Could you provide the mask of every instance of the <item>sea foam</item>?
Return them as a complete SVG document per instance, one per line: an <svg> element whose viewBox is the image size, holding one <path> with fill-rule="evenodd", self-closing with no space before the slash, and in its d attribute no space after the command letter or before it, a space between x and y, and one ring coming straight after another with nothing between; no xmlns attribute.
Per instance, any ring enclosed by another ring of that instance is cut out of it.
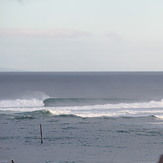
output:
<svg viewBox="0 0 163 163"><path fill-rule="evenodd" d="M9 108L14 107L12 108L19 107L39 107L44 105L42 100L36 99L17 99L15 100L4 100L0 101L0 107L3 108Z"/></svg>

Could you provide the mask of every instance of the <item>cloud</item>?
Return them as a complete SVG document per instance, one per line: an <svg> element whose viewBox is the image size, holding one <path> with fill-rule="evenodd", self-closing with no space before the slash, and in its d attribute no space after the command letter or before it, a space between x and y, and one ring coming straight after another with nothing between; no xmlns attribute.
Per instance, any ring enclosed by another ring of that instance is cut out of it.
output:
<svg viewBox="0 0 163 163"><path fill-rule="evenodd" d="M105 36L111 38L121 39L121 36L115 33L106 33Z"/></svg>
<svg viewBox="0 0 163 163"><path fill-rule="evenodd" d="M111 32L109 33L104 33L100 35L106 39L114 41L123 41L122 37L120 35L116 33Z"/></svg>
<svg viewBox="0 0 163 163"><path fill-rule="evenodd" d="M37 29L39 30L35 29L14 29L9 28L7 29L0 29L0 36L21 36L38 37L47 37L64 38L72 38L87 37L91 36L91 33L83 31L71 29L56 29L46 30L42 29L44 30Z"/></svg>

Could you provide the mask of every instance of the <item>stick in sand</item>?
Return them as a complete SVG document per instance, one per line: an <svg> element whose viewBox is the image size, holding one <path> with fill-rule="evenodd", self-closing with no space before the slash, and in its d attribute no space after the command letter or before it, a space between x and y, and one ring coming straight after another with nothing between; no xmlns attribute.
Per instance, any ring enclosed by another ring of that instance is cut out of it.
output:
<svg viewBox="0 0 163 163"><path fill-rule="evenodd" d="M40 130L41 140L41 144L43 144L42 133L42 125L40 123Z"/></svg>

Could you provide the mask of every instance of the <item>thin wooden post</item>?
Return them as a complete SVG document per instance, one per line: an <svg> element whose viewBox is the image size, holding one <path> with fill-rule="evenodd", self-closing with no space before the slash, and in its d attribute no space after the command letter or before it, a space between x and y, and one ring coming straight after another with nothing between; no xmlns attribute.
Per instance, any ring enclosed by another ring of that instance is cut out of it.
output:
<svg viewBox="0 0 163 163"><path fill-rule="evenodd" d="M42 131L42 125L40 123L40 130L41 140L41 144L43 144Z"/></svg>

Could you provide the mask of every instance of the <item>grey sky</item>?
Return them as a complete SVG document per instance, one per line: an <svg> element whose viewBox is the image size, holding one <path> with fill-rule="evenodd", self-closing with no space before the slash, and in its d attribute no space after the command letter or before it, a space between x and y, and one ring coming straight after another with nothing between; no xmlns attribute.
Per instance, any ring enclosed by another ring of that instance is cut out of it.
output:
<svg viewBox="0 0 163 163"><path fill-rule="evenodd" d="M113 1L109 0L30 0L0 0L0 67L4 67L12 69L38 71L163 71L163 30L163 23L162 19L163 15L163 0L139 0L135 1L127 0L122 1L118 0Z"/></svg>

